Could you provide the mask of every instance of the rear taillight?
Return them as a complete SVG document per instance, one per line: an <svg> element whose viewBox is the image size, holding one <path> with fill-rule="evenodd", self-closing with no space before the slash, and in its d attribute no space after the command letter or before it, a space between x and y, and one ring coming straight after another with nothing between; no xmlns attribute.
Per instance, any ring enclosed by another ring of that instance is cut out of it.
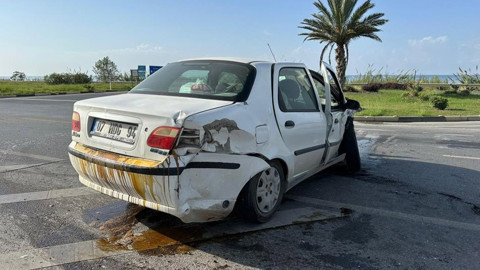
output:
<svg viewBox="0 0 480 270"><path fill-rule="evenodd" d="M80 121L80 116L78 112L73 112L72 119L72 131L80 132L81 128Z"/></svg>
<svg viewBox="0 0 480 270"><path fill-rule="evenodd" d="M147 145L151 147L162 149L167 149L171 150L173 147L180 130L180 128L170 127L158 127L151 133L147 140Z"/></svg>

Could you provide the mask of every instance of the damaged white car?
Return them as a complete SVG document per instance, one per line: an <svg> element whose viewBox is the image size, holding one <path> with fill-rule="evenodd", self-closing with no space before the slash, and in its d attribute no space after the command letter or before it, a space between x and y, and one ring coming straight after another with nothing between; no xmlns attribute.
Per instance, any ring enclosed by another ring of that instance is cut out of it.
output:
<svg viewBox="0 0 480 270"><path fill-rule="evenodd" d="M356 101L346 100L333 70L324 63L320 74L306 68L305 64L227 59L195 59L168 64L125 94L84 100L75 103L72 121L72 141L68 150L71 162L83 184L107 195L174 215L184 222L206 222L226 218L235 208L245 218L260 222L267 222L277 209L286 191L312 175L336 163L344 162L348 171L354 172L360 169L360 159L353 124L353 113L361 108Z"/></svg>

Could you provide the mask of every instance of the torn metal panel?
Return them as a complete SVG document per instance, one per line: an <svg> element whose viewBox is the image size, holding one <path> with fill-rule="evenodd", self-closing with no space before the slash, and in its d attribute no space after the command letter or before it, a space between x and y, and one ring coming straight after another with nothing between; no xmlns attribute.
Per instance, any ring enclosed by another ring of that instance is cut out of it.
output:
<svg viewBox="0 0 480 270"><path fill-rule="evenodd" d="M234 155L215 153L199 153L192 161L192 163L206 163L215 165L214 168L205 169L205 164L199 168L193 168L184 170L180 178L181 191L179 200L180 204L189 207L184 210L189 212L185 219L214 221L221 219L227 216L232 211L238 196L241 190L250 179L259 172L268 168L270 166L264 160L256 157L241 155ZM198 179L209 179L204 181L198 181Z"/></svg>
<svg viewBox="0 0 480 270"><path fill-rule="evenodd" d="M240 129L234 120L223 118L225 119L216 120L203 126L205 132L204 143L202 146L202 150L209 152L241 154L256 153L255 136L249 132Z"/></svg>

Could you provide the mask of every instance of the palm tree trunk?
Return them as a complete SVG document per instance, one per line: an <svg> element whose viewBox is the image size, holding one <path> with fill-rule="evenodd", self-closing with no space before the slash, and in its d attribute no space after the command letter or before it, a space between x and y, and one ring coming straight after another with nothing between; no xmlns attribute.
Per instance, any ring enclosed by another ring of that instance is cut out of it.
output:
<svg viewBox="0 0 480 270"><path fill-rule="evenodd" d="M347 64L345 54L345 49L343 44L337 44L337 47L335 51L335 58L337 65L336 70L337 68L337 74L339 81L339 82L343 89L346 80L345 75Z"/></svg>

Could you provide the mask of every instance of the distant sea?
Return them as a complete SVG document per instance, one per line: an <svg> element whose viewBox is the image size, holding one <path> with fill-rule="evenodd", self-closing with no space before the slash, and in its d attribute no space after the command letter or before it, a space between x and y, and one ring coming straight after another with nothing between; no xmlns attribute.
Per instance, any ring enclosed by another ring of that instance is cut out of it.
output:
<svg viewBox="0 0 480 270"><path fill-rule="evenodd" d="M43 81L44 77L45 76L26 76L26 80L29 81ZM12 76L0 76L0 80L10 80L10 77Z"/></svg>
<svg viewBox="0 0 480 270"><path fill-rule="evenodd" d="M458 80L452 75L421 75L417 74L416 77L417 80L420 79L430 80L432 78L437 77L442 81L444 81L447 80L449 84L450 83L453 81L457 83L458 83ZM362 75L347 75L347 80L353 80L361 76ZM396 75L392 75L389 77L396 77Z"/></svg>

